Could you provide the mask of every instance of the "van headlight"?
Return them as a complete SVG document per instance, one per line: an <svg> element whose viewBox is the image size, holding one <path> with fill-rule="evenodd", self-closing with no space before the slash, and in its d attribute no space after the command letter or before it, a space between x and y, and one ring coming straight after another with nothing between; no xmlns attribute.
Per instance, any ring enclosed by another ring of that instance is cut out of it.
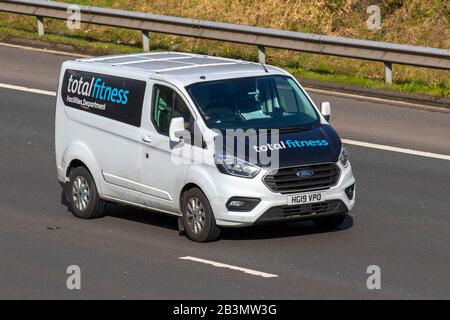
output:
<svg viewBox="0 0 450 320"><path fill-rule="evenodd" d="M220 172L231 175L236 176L247 178L253 178L260 172L260 167L254 165L230 155L223 155L221 156L217 156L215 161L216 165Z"/></svg>
<svg viewBox="0 0 450 320"><path fill-rule="evenodd" d="M345 167L347 167L349 164L349 155L347 149L344 147L342 147L339 158L340 163Z"/></svg>

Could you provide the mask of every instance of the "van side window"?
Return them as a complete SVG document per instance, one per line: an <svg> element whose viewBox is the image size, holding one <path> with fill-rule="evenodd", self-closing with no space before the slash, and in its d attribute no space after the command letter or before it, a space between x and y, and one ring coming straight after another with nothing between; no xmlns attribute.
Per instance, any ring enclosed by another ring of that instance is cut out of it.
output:
<svg viewBox="0 0 450 320"><path fill-rule="evenodd" d="M171 119L177 117L183 117L185 121L185 129L193 129L193 118L187 106L179 95L175 91L168 87L160 85L154 85L152 114L151 118L154 125L158 132L168 136Z"/></svg>
<svg viewBox="0 0 450 320"><path fill-rule="evenodd" d="M170 122L172 117L173 109L173 90L164 86L154 85L154 98L152 112L152 119L153 123L158 131L163 134L168 135L169 131Z"/></svg>
<svg viewBox="0 0 450 320"><path fill-rule="evenodd" d="M173 118L180 117L184 117L185 129L189 129L192 132L193 119L189 110L187 106L184 102L179 95L174 92L175 97L174 99L174 103Z"/></svg>

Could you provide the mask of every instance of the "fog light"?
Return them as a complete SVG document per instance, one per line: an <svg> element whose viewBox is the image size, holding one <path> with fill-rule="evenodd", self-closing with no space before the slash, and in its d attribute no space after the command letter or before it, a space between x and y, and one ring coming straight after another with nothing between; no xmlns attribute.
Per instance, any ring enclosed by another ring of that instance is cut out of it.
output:
<svg viewBox="0 0 450 320"><path fill-rule="evenodd" d="M345 189L345 192L349 200L352 200L354 198L355 184L354 184L350 186Z"/></svg>
<svg viewBox="0 0 450 320"><path fill-rule="evenodd" d="M261 200L258 198L233 197L232 197L228 201L226 205L227 209L230 211L248 212L252 210L259 204Z"/></svg>
<svg viewBox="0 0 450 320"><path fill-rule="evenodd" d="M231 207L241 207L245 205L246 203L247 202L236 200L234 200L230 202L228 206Z"/></svg>

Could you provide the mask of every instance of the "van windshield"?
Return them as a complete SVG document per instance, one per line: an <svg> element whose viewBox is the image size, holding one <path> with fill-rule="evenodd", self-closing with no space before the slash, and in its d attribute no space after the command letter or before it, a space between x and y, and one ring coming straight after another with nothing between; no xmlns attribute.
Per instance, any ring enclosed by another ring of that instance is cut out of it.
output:
<svg viewBox="0 0 450 320"><path fill-rule="evenodd" d="M242 78L196 83L186 87L206 123L209 128L222 130L229 129L285 129L289 130L302 129L309 129L319 124L319 117L314 107L301 89L293 79L286 76L275 75L271 76L263 76Z"/></svg>

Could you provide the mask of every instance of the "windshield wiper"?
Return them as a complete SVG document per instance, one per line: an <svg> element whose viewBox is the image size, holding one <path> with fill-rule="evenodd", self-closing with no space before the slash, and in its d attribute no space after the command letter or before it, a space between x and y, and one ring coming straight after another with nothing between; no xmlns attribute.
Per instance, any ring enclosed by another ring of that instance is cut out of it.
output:
<svg viewBox="0 0 450 320"><path fill-rule="evenodd" d="M280 128L279 131L282 132L292 132L305 131L310 130L314 128L314 126L309 127L301 126L297 126L293 127L288 127Z"/></svg>

